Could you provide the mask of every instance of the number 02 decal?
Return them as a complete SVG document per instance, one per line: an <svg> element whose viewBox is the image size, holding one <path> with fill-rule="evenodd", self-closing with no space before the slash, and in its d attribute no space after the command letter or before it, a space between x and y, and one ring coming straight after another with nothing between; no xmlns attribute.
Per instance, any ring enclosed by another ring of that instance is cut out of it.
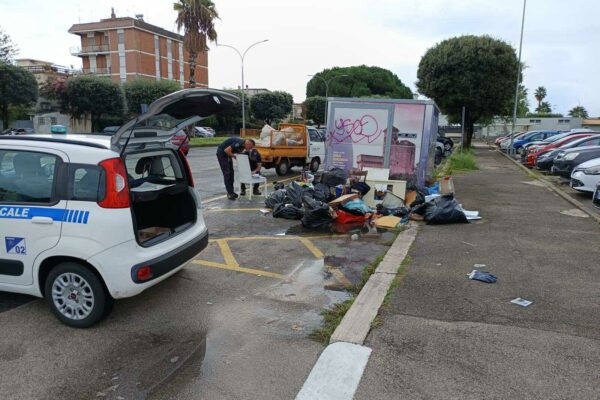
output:
<svg viewBox="0 0 600 400"><path fill-rule="evenodd" d="M5 237L6 252L9 254L26 255L26 245L25 238L19 237Z"/></svg>

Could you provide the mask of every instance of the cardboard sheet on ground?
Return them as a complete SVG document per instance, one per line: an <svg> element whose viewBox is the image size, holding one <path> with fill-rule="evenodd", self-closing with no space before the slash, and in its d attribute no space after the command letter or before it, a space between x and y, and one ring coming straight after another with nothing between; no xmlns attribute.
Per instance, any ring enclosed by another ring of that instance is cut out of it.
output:
<svg viewBox="0 0 600 400"><path fill-rule="evenodd" d="M358 194L347 194L339 197L340 198L335 199L328 203L330 207L337 207L351 200L358 198Z"/></svg>
<svg viewBox="0 0 600 400"><path fill-rule="evenodd" d="M392 216L386 216L376 219L375 221L375 226L382 228L386 228L391 229L396 228L397 225L401 222L401 218Z"/></svg>

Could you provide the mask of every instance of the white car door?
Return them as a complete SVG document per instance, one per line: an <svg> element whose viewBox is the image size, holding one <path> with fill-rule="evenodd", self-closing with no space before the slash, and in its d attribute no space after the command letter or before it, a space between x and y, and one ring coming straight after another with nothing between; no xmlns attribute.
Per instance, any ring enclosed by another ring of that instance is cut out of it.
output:
<svg viewBox="0 0 600 400"><path fill-rule="evenodd" d="M309 162L315 157L319 157L322 164L325 158L325 146L324 139L315 128L307 128L309 136L309 143L308 156L307 162Z"/></svg>
<svg viewBox="0 0 600 400"><path fill-rule="evenodd" d="M12 285L29 285L33 284L32 267L37 256L42 252L55 246L60 238L62 223L66 213L67 201L58 199L57 186L62 169L63 162L69 162L65 153L44 148L28 146L8 145L0 148L0 291L3 284Z"/></svg>

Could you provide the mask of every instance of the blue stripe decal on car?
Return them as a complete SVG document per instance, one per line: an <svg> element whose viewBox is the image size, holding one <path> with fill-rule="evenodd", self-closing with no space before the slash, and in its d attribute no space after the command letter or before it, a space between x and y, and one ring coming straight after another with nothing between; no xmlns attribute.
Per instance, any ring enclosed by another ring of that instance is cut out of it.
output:
<svg viewBox="0 0 600 400"><path fill-rule="evenodd" d="M89 215L90 211L80 210L63 209L48 207L34 207L12 206L0 206L0 219L31 219L34 217L49 217L55 221L62 222L86 224L88 223Z"/></svg>

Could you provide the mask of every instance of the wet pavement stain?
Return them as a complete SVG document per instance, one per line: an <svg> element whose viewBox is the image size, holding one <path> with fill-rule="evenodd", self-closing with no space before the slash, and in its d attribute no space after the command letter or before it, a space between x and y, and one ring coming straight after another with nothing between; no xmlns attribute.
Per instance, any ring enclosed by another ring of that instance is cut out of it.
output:
<svg viewBox="0 0 600 400"><path fill-rule="evenodd" d="M47 399L68 398L122 400L143 400L169 381L178 371L188 363L202 363L206 350L206 334L199 332L190 332L182 334L175 330L169 333L140 333L132 334L131 340L126 340L111 352L102 360L97 360L88 368L98 372L95 379L85 381L72 376L70 383L80 380L78 393L73 393L71 388L62 385L49 392Z"/></svg>

